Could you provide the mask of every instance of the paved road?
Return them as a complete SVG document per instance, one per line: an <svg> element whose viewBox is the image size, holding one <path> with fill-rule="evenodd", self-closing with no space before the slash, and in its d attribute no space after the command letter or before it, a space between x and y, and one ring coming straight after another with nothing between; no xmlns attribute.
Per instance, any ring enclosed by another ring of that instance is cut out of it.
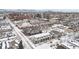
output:
<svg viewBox="0 0 79 59"><path fill-rule="evenodd" d="M29 49L29 47L33 49L35 48L35 45L23 34L14 24L10 21L11 20L7 18L6 21L8 21L12 27L13 27L15 31L21 38L21 39Z"/></svg>

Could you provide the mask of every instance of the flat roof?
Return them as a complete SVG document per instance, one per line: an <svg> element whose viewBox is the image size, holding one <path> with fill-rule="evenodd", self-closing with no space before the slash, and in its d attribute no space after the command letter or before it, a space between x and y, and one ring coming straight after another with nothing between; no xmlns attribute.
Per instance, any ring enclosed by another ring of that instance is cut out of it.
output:
<svg viewBox="0 0 79 59"><path fill-rule="evenodd" d="M30 36L31 37L35 37L36 38L46 36L51 34L49 33L40 33L42 34L38 34Z"/></svg>
<svg viewBox="0 0 79 59"><path fill-rule="evenodd" d="M51 49L50 44L44 43L44 44L37 46L36 49Z"/></svg>

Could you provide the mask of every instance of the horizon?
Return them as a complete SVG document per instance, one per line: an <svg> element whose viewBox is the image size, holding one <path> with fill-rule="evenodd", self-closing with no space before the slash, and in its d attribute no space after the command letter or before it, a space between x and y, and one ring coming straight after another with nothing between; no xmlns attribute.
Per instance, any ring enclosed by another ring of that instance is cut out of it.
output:
<svg viewBox="0 0 79 59"><path fill-rule="evenodd" d="M59 12L79 12L79 9L0 9L0 11L46 11Z"/></svg>

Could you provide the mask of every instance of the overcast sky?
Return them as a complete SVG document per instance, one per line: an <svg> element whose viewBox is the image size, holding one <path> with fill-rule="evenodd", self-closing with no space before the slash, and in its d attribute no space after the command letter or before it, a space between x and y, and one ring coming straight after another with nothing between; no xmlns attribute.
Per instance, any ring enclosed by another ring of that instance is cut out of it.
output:
<svg viewBox="0 0 79 59"><path fill-rule="evenodd" d="M79 9L79 1L77 0L0 0L0 9Z"/></svg>

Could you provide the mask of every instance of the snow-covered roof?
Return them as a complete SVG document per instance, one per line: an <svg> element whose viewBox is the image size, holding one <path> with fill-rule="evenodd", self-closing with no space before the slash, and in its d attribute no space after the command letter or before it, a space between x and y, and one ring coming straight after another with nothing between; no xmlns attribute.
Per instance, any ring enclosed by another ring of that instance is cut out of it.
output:
<svg viewBox="0 0 79 59"><path fill-rule="evenodd" d="M36 49L51 49L50 44L44 43L44 44L37 46Z"/></svg>
<svg viewBox="0 0 79 59"><path fill-rule="evenodd" d="M50 33L40 33L42 34L38 34L30 36L31 37L35 37L36 38L46 36L50 35Z"/></svg>

